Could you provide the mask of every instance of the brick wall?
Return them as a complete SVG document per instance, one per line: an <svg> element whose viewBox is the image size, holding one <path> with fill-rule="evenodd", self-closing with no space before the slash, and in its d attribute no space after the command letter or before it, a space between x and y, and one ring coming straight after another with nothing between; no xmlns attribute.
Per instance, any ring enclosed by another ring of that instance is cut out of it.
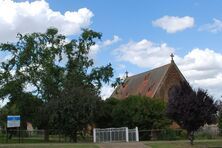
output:
<svg viewBox="0 0 222 148"><path fill-rule="evenodd" d="M165 77L164 78L164 79L161 84L161 86L157 91L154 97L157 98L164 99L166 102L168 99L168 92L170 88L176 85L179 85L181 80L182 82L184 79L180 72L178 70L175 64L173 63L172 63Z"/></svg>

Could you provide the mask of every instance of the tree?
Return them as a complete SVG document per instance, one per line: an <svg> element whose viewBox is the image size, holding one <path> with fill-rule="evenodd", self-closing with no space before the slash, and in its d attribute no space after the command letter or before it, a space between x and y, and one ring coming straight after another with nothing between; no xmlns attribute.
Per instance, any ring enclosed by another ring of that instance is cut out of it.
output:
<svg viewBox="0 0 222 148"><path fill-rule="evenodd" d="M63 99L58 99L57 113L54 120L59 122L59 127L65 134L70 136L73 141L76 141L76 133L84 128L89 124L93 124L95 120L98 104L101 99L99 96L99 91L103 83L107 83L113 75L113 70L110 63L106 66L96 67L95 69L92 59L89 59L88 55L91 45L92 47L95 43L94 39L98 38L99 39L101 38L101 34L90 30L84 30L79 39L69 44L66 48L74 52L68 56L68 62L66 68L67 72L64 83L64 89L62 89Z"/></svg>
<svg viewBox="0 0 222 148"><path fill-rule="evenodd" d="M152 99L147 97L137 96L131 96L121 101L117 105L115 109L112 114L113 114L114 126L126 126L130 128L134 128L134 127L138 126L139 129L158 129L167 127L170 123L168 119L167 119L165 115L166 103L163 101L159 99Z"/></svg>
<svg viewBox="0 0 222 148"><path fill-rule="evenodd" d="M100 101L99 104L98 113L96 117L96 122L95 122L97 127L102 128L113 127L114 125L114 121L113 112L116 108L116 107L121 101L117 99L113 98L108 98L108 99Z"/></svg>
<svg viewBox="0 0 222 148"><path fill-rule="evenodd" d="M191 86L186 82L181 82L180 86L175 86L170 89L169 94L169 100L167 108L167 115L168 115L170 119L174 120L180 127L186 130L191 144L193 144L194 136L194 132L198 130L200 127L205 125L206 124L211 124L215 122L216 118L217 108L214 102L212 97L208 95L207 91L201 90L203 89L198 89L197 91L193 90Z"/></svg>
<svg viewBox="0 0 222 148"><path fill-rule="evenodd" d="M16 98L21 101L21 94L28 92L24 89L28 85L32 87L32 91L30 93L35 98L42 101L42 105L38 111L41 115L41 123L39 126L45 129L46 131L45 139L48 140L48 128L57 127L75 141L76 134L77 130L81 130L86 124L92 122L93 113L94 113L96 105L92 106L100 99L99 95L99 91L103 83L108 83L111 76L113 76L113 70L110 63L107 66L95 67L92 59L90 59L88 55L91 46L95 45L96 39L101 39L101 34L85 28L79 38L67 41L65 36L58 34L58 30L54 28L49 28L46 33L34 33L22 35L18 34L18 43L6 43L0 44L0 50L10 54L10 58L0 64L1 71L0 72L0 95L1 99L9 98L10 102ZM77 124L81 124L81 126L76 126ZM68 119L66 115L70 115ZM58 122L56 125L54 121ZM61 126L65 123L65 126Z"/></svg>
<svg viewBox="0 0 222 148"><path fill-rule="evenodd" d="M100 121L99 127L120 127L125 126L131 128L135 128L136 126L141 130L146 129L157 129L169 127L170 123L165 114L166 104L165 102L159 99L152 99L147 97L139 96L131 96L123 100L118 100L114 98L109 99L104 102L103 108L101 112L100 120L98 121L104 120L108 122L101 123Z"/></svg>
<svg viewBox="0 0 222 148"><path fill-rule="evenodd" d="M6 98L13 102L18 103L23 101L21 96L27 92L26 87L29 86L33 89L28 93L34 96L33 98L40 99L43 103L45 109L39 110L42 114L40 121L46 121L45 123L39 125L44 125L44 129L48 130L50 121L50 115L53 111L48 108L48 105L51 100L58 98L62 88L61 85L64 77L64 68L60 66L55 64L56 58L58 61L62 60L62 53L64 50L65 40L65 36L57 34L57 29L51 28L45 33L34 33L22 35L23 34L18 34L18 41L15 43L4 43L0 44L0 49L2 52L6 52L9 56L8 60L1 62L0 67L1 68L0 75L0 86L1 84L0 94L1 100ZM46 134L45 138L48 139Z"/></svg>

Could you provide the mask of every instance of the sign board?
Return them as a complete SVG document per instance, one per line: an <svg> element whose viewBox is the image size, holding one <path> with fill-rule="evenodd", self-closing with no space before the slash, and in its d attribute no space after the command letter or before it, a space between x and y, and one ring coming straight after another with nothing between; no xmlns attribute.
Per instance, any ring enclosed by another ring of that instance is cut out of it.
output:
<svg viewBox="0 0 222 148"><path fill-rule="evenodd" d="M18 115L16 116L7 116L7 126L8 128L15 127L20 127L20 116Z"/></svg>

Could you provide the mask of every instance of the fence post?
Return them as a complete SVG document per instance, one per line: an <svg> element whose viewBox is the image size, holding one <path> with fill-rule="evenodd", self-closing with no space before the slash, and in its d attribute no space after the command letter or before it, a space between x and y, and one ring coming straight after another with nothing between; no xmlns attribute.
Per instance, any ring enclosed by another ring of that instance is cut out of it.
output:
<svg viewBox="0 0 222 148"><path fill-rule="evenodd" d="M97 129L93 128L93 142L96 143L96 130Z"/></svg>
<svg viewBox="0 0 222 148"><path fill-rule="evenodd" d="M112 128L108 129L110 130L110 144L112 141Z"/></svg>
<svg viewBox="0 0 222 148"><path fill-rule="evenodd" d="M6 143L8 143L8 128L6 128Z"/></svg>
<svg viewBox="0 0 222 148"><path fill-rule="evenodd" d="M19 130L18 129L19 132L19 143L21 143L21 134L20 127L18 128Z"/></svg>
<svg viewBox="0 0 222 148"><path fill-rule="evenodd" d="M129 137L128 139L129 134L128 131L128 127L126 127L126 142L129 142Z"/></svg>
<svg viewBox="0 0 222 148"><path fill-rule="evenodd" d="M135 128L136 134L136 141L139 142L139 136L138 127Z"/></svg>

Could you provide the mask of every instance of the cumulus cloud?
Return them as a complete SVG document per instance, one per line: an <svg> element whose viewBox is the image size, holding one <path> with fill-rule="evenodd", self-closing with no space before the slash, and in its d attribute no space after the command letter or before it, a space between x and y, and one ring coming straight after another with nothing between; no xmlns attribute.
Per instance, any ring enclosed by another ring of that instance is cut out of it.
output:
<svg viewBox="0 0 222 148"><path fill-rule="evenodd" d="M184 56L180 56L176 54L174 59L178 66L181 71L188 81L196 88L200 87L201 88L209 90L210 94L214 95L214 97L218 99L222 94L221 92L222 88L222 64L221 66L222 60L222 53L219 53L213 50L208 48L204 49L194 48ZM170 62L170 53L174 52L174 48L170 47L165 43L161 44L157 44L145 39L138 42L134 42L132 41L127 44L121 45L119 48L115 49L115 53L119 61L125 61L143 68L154 68L159 66Z"/></svg>
<svg viewBox="0 0 222 148"><path fill-rule="evenodd" d="M111 45L120 41L121 39L119 36L115 35L114 34L113 39L104 41L103 46L107 46Z"/></svg>
<svg viewBox="0 0 222 148"><path fill-rule="evenodd" d="M120 41L121 39L119 36L115 35L114 35L112 39L105 40L104 42L98 43L92 46L90 50L90 54L89 52L90 57L94 57L100 50L101 49L112 45Z"/></svg>
<svg viewBox="0 0 222 148"><path fill-rule="evenodd" d="M193 17L187 16L182 17L172 16L163 16L163 17L156 20L152 22L153 25L157 27L159 27L163 29L169 33L176 33L176 32L184 30L188 28L192 28L194 26L194 22L195 22Z"/></svg>
<svg viewBox="0 0 222 148"><path fill-rule="evenodd" d="M206 24L200 27L199 30L200 31L208 31L213 33L217 33L222 31L222 21L218 19L214 18L212 23Z"/></svg>
<svg viewBox="0 0 222 148"><path fill-rule="evenodd" d="M191 50L188 54L183 57L179 57L175 59L177 64L178 62L178 67L180 68L182 72L191 84L197 88L198 87L206 89L208 89L210 93L214 95L216 97L215 98L219 99L222 94L220 93L222 88L222 64L221 66L222 60L222 53L218 53L213 50L208 48L204 49L194 48L196 49Z"/></svg>
<svg viewBox="0 0 222 148"><path fill-rule="evenodd" d="M118 64L117 67L118 70L121 70L126 69L126 65L122 64Z"/></svg>
<svg viewBox="0 0 222 148"><path fill-rule="evenodd" d="M17 33L41 32L45 32L48 27L54 27L58 28L60 33L67 35L71 35L79 33L81 30L81 28L88 27L91 23L91 18L93 17L93 13L87 8L82 8L77 11L66 11L63 15L61 12L52 10L49 5L45 0L30 2L26 1L27 2L15 2L11 0L0 0L0 37L0 42L14 41Z"/></svg>
<svg viewBox="0 0 222 148"><path fill-rule="evenodd" d="M119 60L124 61L126 61L136 65L140 67L148 67L151 65L155 67L161 65L168 62L166 61L169 61L169 56L174 50L173 48L169 47L166 43L158 44L155 43L151 41L144 39L138 42L130 41L129 43L122 45L114 51L115 55L117 56Z"/></svg>
<svg viewBox="0 0 222 148"><path fill-rule="evenodd" d="M101 88L101 92L100 95L102 98L104 100L110 97L111 95L114 90L114 88L109 85L105 85Z"/></svg>

